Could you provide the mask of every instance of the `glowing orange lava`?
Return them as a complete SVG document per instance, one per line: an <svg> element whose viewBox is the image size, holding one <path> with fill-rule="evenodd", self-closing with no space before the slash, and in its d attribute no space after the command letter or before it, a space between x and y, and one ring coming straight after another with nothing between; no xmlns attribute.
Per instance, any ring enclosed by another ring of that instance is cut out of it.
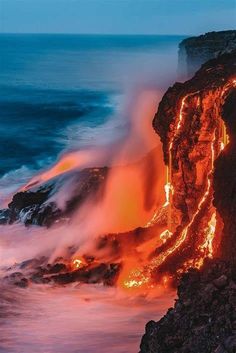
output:
<svg viewBox="0 0 236 353"><path fill-rule="evenodd" d="M229 142L229 138L223 121L220 121L220 139L218 148L216 142L216 129L213 136L215 136L211 144L211 153L210 162L211 167L208 173L206 187L205 191L197 206L196 210L192 216L189 222L180 233L177 237L175 243L150 261L151 262L141 267L141 265L122 274L122 285L127 289L152 286L152 272L165 262L167 258L179 248L185 241L192 226L197 219L199 213L203 208L205 204L208 200L212 202L209 198L211 194L212 184L212 179L214 168L214 162L220 151L222 151ZM165 189L166 201L162 207L169 209L168 215L171 215L171 197L174 192L174 188L172 184L172 151L175 138L180 134L184 121L184 110L186 106L187 99L192 96L198 95L199 91L196 91L185 96L182 99L179 113L171 134L172 136L169 142L169 164L167 168L167 180L164 189ZM186 261L183 267L185 270L192 266L199 268L202 266L206 257L212 258L214 256L213 249L213 242L215 234L217 221L215 209L211 206L210 218L204 233L205 233L203 243L199 245L199 252L201 255L197 258ZM159 236L164 243L172 236L172 232L170 231L171 221L168 220L168 229L164 230ZM236 79L232 80L224 86L221 92L221 97L223 97L232 86L236 87ZM157 222L160 211L157 208L151 220L147 222L146 227L149 227L153 225ZM197 105L199 105L200 100L198 96L197 101ZM178 272L184 271L183 269L179 269ZM166 282L168 277L165 277Z"/></svg>
<svg viewBox="0 0 236 353"><path fill-rule="evenodd" d="M76 257L72 262L72 267L75 269L80 269L86 266L87 265L83 257Z"/></svg>
<svg viewBox="0 0 236 353"><path fill-rule="evenodd" d="M61 157L57 163L51 168L45 172L42 173L32 178L29 183L25 186L24 186L23 190L26 190L39 184L49 181L49 180L78 168L82 168L86 167L89 162L90 164L90 161L95 160L95 156L99 154L99 152L93 151L80 151L76 152L72 152L65 155Z"/></svg>

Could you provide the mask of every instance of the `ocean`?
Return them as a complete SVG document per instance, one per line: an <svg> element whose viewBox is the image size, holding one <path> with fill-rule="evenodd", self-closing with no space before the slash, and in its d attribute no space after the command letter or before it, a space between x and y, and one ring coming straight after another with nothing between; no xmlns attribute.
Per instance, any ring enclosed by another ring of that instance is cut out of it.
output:
<svg viewBox="0 0 236 353"><path fill-rule="evenodd" d="M158 92L158 96L154 96L155 111L162 94L177 78L177 59L178 45L184 36L54 35L16 35L0 34L0 115L0 130L1 134L0 155L0 202L11 196L19 187L29 181L35 174L53 164L65 152L101 146L106 146L122 139L129 129L129 113L136 104L138 108L132 112L134 122L140 111L138 101L144 92ZM174 294L161 292L153 297L127 295L114 288L105 288L98 285L80 287L52 288L37 286L24 289L1 288L0 311L5 314L1 318L0 353L137 353L146 322L152 319L157 320L173 302ZM1 226L0 259L14 260L14 250L17 246L18 232L26 238L31 236L29 246L34 240L30 230L17 226ZM39 237L47 237L36 230ZM142 124L138 130L145 129Z"/></svg>
<svg viewBox="0 0 236 353"><path fill-rule="evenodd" d="M15 184L18 186L25 183L36 172L51 165L63 151L83 148L117 139L124 133L126 121L122 113L129 96L134 95L137 91L158 87L166 88L176 76L178 43L184 38L180 36L138 36L60 35L0 34L0 41L0 112L1 116L0 121L1 142L0 147L1 162L0 167L0 189L13 190Z"/></svg>

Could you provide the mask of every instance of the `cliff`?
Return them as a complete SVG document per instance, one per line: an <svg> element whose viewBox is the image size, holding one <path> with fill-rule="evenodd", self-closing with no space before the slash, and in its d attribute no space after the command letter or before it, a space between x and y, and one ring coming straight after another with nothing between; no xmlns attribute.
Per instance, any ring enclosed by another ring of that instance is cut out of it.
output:
<svg viewBox="0 0 236 353"><path fill-rule="evenodd" d="M179 71L180 75L185 77L190 76L195 73L200 66L207 61L216 57L221 54L230 52L236 48L236 30L228 30L230 31L210 32L200 36L187 38L182 41L179 46Z"/></svg>
<svg viewBox="0 0 236 353"><path fill-rule="evenodd" d="M159 322L152 321L147 324L146 331L141 343L141 353L232 353L236 351L236 269L235 265L236 251L235 241L236 233L235 213L236 209L236 132L235 123L236 101L236 50L229 54L225 54L204 64L192 79L182 84L175 84L164 96L153 122L154 127L162 139L165 162L172 168L172 182L174 186L173 205L173 211L178 220L177 231L170 241L178 243L178 252L169 256L169 268L176 268L176 261L182 262L192 256L196 260L196 250L202 233L208 222L211 212L215 212L216 222L216 231L212 239L212 253L209 259L200 264L200 270L196 269L196 263L192 263L195 269L191 269L182 276L178 289L178 298L175 304ZM192 227L192 231L182 232L182 236L178 239L178 228L187 223Z"/></svg>
<svg viewBox="0 0 236 353"><path fill-rule="evenodd" d="M226 127L222 115L226 114L226 100L232 90L235 90L236 62L236 51L231 54L225 54L218 58L210 61L201 68L192 79L183 83L177 83L167 91L159 105L158 111L153 122L153 127L160 137L163 144L164 159L169 171L169 178L172 190L170 206L171 222L170 226L173 234L154 254L158 259L159 270L174 272L180 268L184 269L190 265L200 266L205 256L211 256L219 251L222 226L222 220L215 209L213 203L213 181L214 163L227 144L227 136Z"/></svg>

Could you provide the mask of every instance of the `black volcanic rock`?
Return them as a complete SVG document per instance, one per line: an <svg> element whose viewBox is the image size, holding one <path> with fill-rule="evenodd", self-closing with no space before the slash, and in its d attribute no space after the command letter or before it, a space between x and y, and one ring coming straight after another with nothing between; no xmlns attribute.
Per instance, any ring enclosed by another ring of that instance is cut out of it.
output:
<svg viewBox="0 0 236 353"><path fill-rule="evenodd" d="M159 322L150 321L146 326L146 330L141 342L140 353L236 353L236 229L236 126L235 122L236 116L236 86L234 82L236 75L236 52L234 51L230 54L225 54L203 65L192 80L188 81L184 84L176 84L168 90L159 107L158 113L154 121L154 127L161 137L163 144L165 159L168 163L168 145L171 123L175 116L179 105L179 99L194 88L201 91L200 102L205 97L206 106L204 117L211 118L211 123L205 131L208 135L206 141L212 141L211 129L219 118L224 120L229 138L229 142L223 150L218 154L214 164L213 175L213 201L220 216L218 220L224 223L222 234L218 233L216 241L221 239L218 249L219 260L206 260L201 270L191 269L182 276L178 288L178 298L175 304ZM176 145L174 158L179 160L184 157L179 148L183 140L189 138L185 135L186 124ZM188 164L180 171L187 176L194 169ZM221 92L220 84L225 81L230 84ZM191 108L191 123L195 118L196 112ZM181 260L184 251L179 251L178 255ZM194 232L202 228L199 222ZM197 139L191 146L194 150ZM200 155L204 158L206 150ZM172 261L169 265L177 265ZM191 191L194 195L194 186ZM187 246L188 252L191 247ZM220 92L220 96L216 96Z"/></svg>
<svg viewBox="0 0 236 353"><path fill-rule="evenodd" d="M17 192L13 197L7 208L0 210L0 224L7 224L17 222L21 222L27 225L51 226L53 223L68 221L75 210L79 208L86 199L91 198L95 201L102 197L110 170L118 171L122 170L123 166L114 166L110 167L87 168L83 170L77 170L63 174L57 177L53 178L46 182L38 184L37 181L31 184L24 190ZM158 172L157 168L153 167L151 173L147 173L144 183L144 187L147 192L145 203L145 207L150 208L155 201L154 195L154 191L157 180ZM156 147L143 157L132 164L146 171L150 165L155 165L156 155ZM162 221L162 226L166 225L166 215L163 211L162 217L158 219L159 225ZM64 203L64 207L59 207L57 200L59 200L59 204ZM61 203L60 199L65 200Z"/></svg>
<svg viewBox="0 0 236 353"><path fill-rule="evenodd" d="M10 275L3 278L3 282L13 285L23 288L26 288L28 285L28 281L21 272L13 272L15 273L11 273Z"/></svg>
<svg viewBox="0 0 236 353"><path fill-rule="evenodd" d="M46 258L42 257L37 259L32 259L16 265L12 268L7 269L8 274L6 274L2 279L3 282L14 286L18 286L24 288L33 283L38 284L65 285L73 283L101 283L106 286L113 286L117 280L121 267L121 263L105 263L96 261L92 258L85 257L83 266L80 268L75 268L71 260L62 259L58 262L48 263Z"/></svg>
<svg viewBox="0 0 236 353"><path fill-rule="evenodd" d="M236 50L229 54L225 54L216 59L212 59L202 66L193 78L183 83L176 83L166 91L160 103L153 121L153 127L160 137L163 145L164 161L171 171L171 183L174 190L171 201L171 219L174 231L172 236L153 253L154 257L164 253L168 253L168 249L172 247L177 250L169 253L164 262L159 266L159 270L175 273L187 261L192 259L195 261L202 256L201 247L206 236L206 230L209 226L209 222L214 212L212 204L213 200L213 164L221 152L223 138L224 124L221 111L225 111L227 98L236 88L234 81L236 77ZM191 219L191 223L187 231L185 240L176 246ZM220 240L221 224L217 221L217 240ZM213 244L215 253L219 244L216 240ZM170 152L170 144L172 147Z"/></svg>
<svg viewBox="0 0 236 353"><path fill-rule="evenodd" d="M51 181L39 186L35 186L25 191L21 191L15 194L9 204L7 209L0 210L0 224L5 224L17 222L21 222L28 225L50 226L54 223L64 219L68 219L73 213L89 196L96 197L98 196L98 192L104 183L109 169L105 167L103 168L89 168L75 173L52 179ZM59 207L53 197L57 193L61 191L61 189L68 198L63 209ZM67 193L66 185L71 185L74 187L70 197L70 192Z"/></svg>
<svg viewBox="0 0 236 353"><path fill-rule="evenodd" d="M202 64L211 59L216 58L221 54L230 52L236 48L236 30L228 30L230 31L210 32L200 36L187 38L182 41L179 46L179 73L185 76L194 74L196 71Z"/></svg>
<svg viewBox="0 0 236 353"><path fill-rule="evenodd" d="M48 278L48 282L53 283L60 285L70 284L75 282L86 283L102 283L109 286L114 285L119 273L120 269L120 264L110 264L100 263L90 266L89 265L84 268L72 271L56 274ZM46 277L42 277L43 280Z"/></svg>
<svg viewBox="0 0 236 353"><path fill-rule="evenodd" d="M145 335L143 336L140 348L140 353L223 353L236 352L236 268L222 261L214 261L206 263L200 271L196 270L191 270L183 276L178 287L178 299L175 304L174 308L169 309L166 315L158 322L150 321L146 326Z"/></svg>
<svg viewBox="0 0 236 353"><path fill-rule="evenodd" d="M215 163L214 184L214 203L223 221L224 225L221 239L220 250L220 256L234 264L236 264L236 190L236 88L231 90L231 91L226 100L222 113L222 117L225 122L229 138L229 142L226 148L224 149Z"/></svg>

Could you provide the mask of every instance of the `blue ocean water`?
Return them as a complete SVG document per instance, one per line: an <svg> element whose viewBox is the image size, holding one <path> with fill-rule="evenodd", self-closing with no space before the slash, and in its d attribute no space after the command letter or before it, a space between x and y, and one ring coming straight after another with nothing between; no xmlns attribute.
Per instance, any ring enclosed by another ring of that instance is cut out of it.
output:
<svg viewBox="0 0 236 353"><path fill-rule="evenodd" d="M23 183L32 173L54 162L60 153L66 149L80 148L96 142L100 134L107 135L111 137L114 129L119 130L119 119L117 113L121 107L126 94L142 87L168 85L168 79L171 83L176 73L178 43L184 38L180 36L149 36L49 35L17 35L0 34L0 132L1 136L0 153L1 158L0 169L0 187L4 187L15 182ZM103 126L111 120L110 129L103 130Z"/></svg>
<svg viewBox="0 0 236 353"><path fill-rule="evenodd" d="M63 151L82 148L119 138L126 128L126 118L123 107L130 94L134 96L136 91L155 88L164 90L175 80L177 67L177 54L178 44L184 37L174 36L91 36L69 35L0 35L0 201L19 186L28 181L32 174L54 162ZM56 353L116 353L137 352L139 343L146 322L151 319L157 320L173 302L173 294L163 293L153 299L127 297L113 288L89 285L85 287L52 288L44 287L24 289L4 290L3 306L7 308L11 307L10 313L2 319L0 353L43 353L47 352ZM17 228L21 233L20 225L3 227L1 232L10 238L10 246L5 256L14 261L14 252L19 245ZM20 247L26 254L30 253L33 239L24 227L23 232L29 238L29 246ZM41 232L40 243L48 239ZM6 242L2 251L9 246ZM63 229L63 234L68 235L67 231Z"/></svg>

